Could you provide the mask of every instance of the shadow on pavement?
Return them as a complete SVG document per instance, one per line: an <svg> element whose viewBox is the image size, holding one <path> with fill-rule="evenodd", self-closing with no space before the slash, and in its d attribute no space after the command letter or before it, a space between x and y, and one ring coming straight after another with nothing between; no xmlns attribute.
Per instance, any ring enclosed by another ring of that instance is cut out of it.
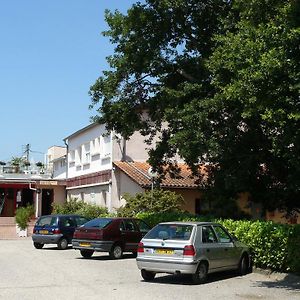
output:
<svg viewBox="0 0 300 300"><path fill-rule="evenodd" d="M266 281L258 281L256 282L256 286L261 287L273 288L284 289L292 291L299 291L300 293L300 277L291 274L287 274L283 279L277 279Z"/></svg>
<svg viewBox="0 0 300 300"><path fill-rule="evenodd" d="M168 275L156 277L153 281L153 283L164 284L168 284L187 285L194 285L192 281L192 279L190 275L176 275L168 274ZM224 272L209 274L208 277L207 282L204 284L207 284L218 281L226 280L231 278L238 277L237 273L232 271L226 271L228 272Z"/></svg>
<svg viewBox="0 0 300 300"><path fill-rule="evenodd" d="M136 257L132 254L123 254L123 257L120 259L113 259L108 255L98 255L97 257L97 253L94 253L92 257L88 258L85 258L81 256L75 258L78 259L88 260L101 261L118 261L126 259L131 259ZM78 254L80 255L79 251Z"/></svg>

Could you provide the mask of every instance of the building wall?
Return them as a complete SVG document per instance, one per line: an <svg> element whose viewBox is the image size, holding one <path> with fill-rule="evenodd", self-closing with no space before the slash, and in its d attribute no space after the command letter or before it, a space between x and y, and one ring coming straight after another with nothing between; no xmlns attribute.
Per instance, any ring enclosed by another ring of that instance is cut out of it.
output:
<svg viewBox="0 0 300 300"><path fill-rule="evenodd" d="M82 200L87 203L94 204L105 207L109 207L110 205L110 188L108 184L104 185L101 185L88 187L80 188L69 189L68 192L68 199L72 198L76 198L80 200Z"/></svg>
<svg viewBox="0 0 300 300"><path fill-rule="evenodd" d="M66 158L65 156L58 159L53 162L53 178L56 179L66 179Z"/></svg>
<svg viewBox="0 0 300 300"><path fill-rule="evenodd" d="M112 168L111 155L111 149L112 145L111 140L111 135L106 136L105 126L101 124L95 124L88 127L77 134L75 134L67 139L68 145L68 169L67 173L69 178L88 174Z"/></svg>
<svg viewBox="0 0 300 300"><path fill-rule="evenodd" d="M52 161L65 155L66 155L66 147L62 146L50 146L52 147L48 148L47 155L47 163L48 163Z"/></svg>
<svg viewBox="0 0 300 300"><path fill-rule="evenodd" d="M137 193L143 192L144 190L142 187L128 177L125 173L121 172L117 167L114 171L113 169L112 178L112 191L111 196L112 200L111 207L111 211L115 211L118 208L124 205L125 205L126 202L123 197L125 193L130 193L128 194L134 195Z"/></svg>

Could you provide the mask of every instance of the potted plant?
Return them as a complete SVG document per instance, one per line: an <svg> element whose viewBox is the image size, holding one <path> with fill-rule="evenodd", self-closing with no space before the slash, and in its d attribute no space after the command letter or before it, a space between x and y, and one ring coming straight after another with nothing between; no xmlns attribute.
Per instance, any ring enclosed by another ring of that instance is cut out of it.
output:
<svg viewBox="0 0 300 300"><path fill-rule="evenodd" d="M34 209L33 205L29 205L25 207L21 207L17 208L15 217L17 226L16 229L17 233L19 237L26 237L27 235L27 230L28 224L34 214Z"/></svg>

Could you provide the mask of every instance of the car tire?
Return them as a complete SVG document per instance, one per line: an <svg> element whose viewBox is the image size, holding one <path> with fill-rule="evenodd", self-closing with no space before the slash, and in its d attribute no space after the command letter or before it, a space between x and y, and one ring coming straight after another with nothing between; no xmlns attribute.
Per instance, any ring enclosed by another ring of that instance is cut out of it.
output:
<svg viewBox="0 0 300 300"><path fill-rule="evenodd" d="M67 249L68 245L68 240L65 238L63 237L58 241L57 246L59 250L63 250Z"/></svg>
<svg viewBox="0 0 300 300"><path fill-rule="evenodd" d="M92 254L93 256L94 251L92 250L80 250L80 252L82 256L82 257L87 258L91 258Z"/></svg>
<svg viewBox="0 0 300 300"><path fill-rule="evenodd" d="M249 269L248 266L248 259L247 255L243 255L241 258L241 259L239 263L238 271L239 275L244 276L242 275L246 275Z"/></svg>
<svg viewBox="0 0 300 300"><path fill-rule="evenodd" d="M142 271L141 269L141 274L142 278L146 281L150 281L154 280L156 274L155 272L147 271L143 269Z"/></svg>
<svg viewBox="0 0 300 300"><path fill-rule="evenodd" d="M201 284L205 283L207 279L208 269L208 264L204 262L201 262L198 267L196 272L192 276L192 280L194 284Z"/></svg>
<svg viewBox="0 0 300 300"><path fill-rule="evenodd" d="M36 249L42 249L44 245L45 244L34 242L33 244Z"/></svg>
<svg viewBox="0 0 300 300"><path fill-rule="evenodd" d="M110 257L113 259L118 259L122 258L123 254L123 250L121 246L122 245L116 244L114 244L110 252L109 253Z"/></svg>

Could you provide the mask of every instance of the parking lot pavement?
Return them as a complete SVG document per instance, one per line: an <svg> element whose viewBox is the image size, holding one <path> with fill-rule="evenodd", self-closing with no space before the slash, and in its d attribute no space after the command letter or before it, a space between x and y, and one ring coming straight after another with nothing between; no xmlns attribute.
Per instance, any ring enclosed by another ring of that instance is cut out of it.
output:
<svg viewBox="0 0 300 300"><path fill-rule="evenodd" d="M289 276L269 275L254 273L241 277L232 273L224 273L210 276L208 282L203 285L192 285L188 277L159 274L152 283L144 282L141 277L134 258L129 253L123 260L111 260L107 254L97 253L90 259L83 259L78 251L71 249L61 251L54 247L48 246L40 250L33 248L30 238L21 240L0 240L0 299L79 299L125 299L129 300L140 299L215 299L282 299L300 299L300 282Z"/></svg>

